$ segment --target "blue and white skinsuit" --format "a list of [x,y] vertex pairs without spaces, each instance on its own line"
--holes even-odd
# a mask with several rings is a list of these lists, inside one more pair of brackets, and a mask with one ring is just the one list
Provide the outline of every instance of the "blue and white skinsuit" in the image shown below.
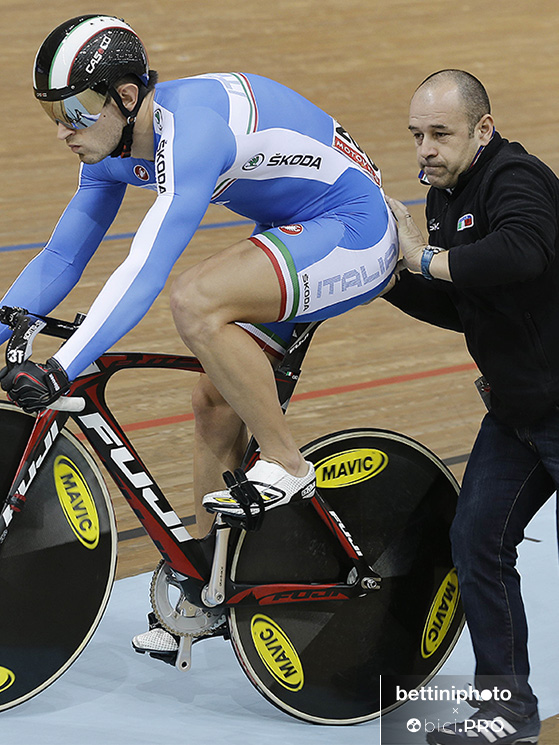
[[[250,240],[265,252],[275,267],[283,294],[279,323],[244,327],[272,352],[280,353],[290,335],[292,322],[333,317],[376,296],[388,284],[397,260],[397,230],[385,202],[378,169],[336,121],[297,93],[271,80],[254,75],[231,73],[206,75],[157,84],[154,101],[154,160],[107,158],[95,165],[81,165],[78,189],[60,219],[47,245],[25,268],[2,300],[3,305],[21,306],[44,316],[53,310],[74,287],[119,210],[128,184],[156,190],[157,196],[134,237],[128,257],[109,278],[79,328],[54,356],[72,380],[139,322],[163,288],[173,266],[193,236],[210,203],[223,205],[257,224]],[[8,328],[0,326],[0,344],[10,336]]]

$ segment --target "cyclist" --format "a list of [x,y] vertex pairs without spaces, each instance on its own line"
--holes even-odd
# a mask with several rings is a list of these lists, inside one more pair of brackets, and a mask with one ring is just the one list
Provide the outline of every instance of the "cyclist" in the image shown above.
[[[107,280],[78,330],[44,365],[28,361],[3,374],[2,385],[11,399],[29,411],[38,411],[68,390],[69,383],[140,321],[164,286],[173,265],[191,240],[209,204],[221,204],[257,223],[252,236],[216,254],[183,273],[172,285],[171,308],[179,334],[205,368],[193,401],[196,418],[195,489],[208,510],[241,515],[239,504],[218,483],[222,471],[237,466],[247,426],[261,446],[261,459],[249,472],[268,508],[313,495],[315,480],[313,466],[304,461],[288,428],[277,399],[272,368],[266,355],[281,356],[294,322],[332,317],[375,297],[389,286],[397,259],[397,231],[384,197],[378,168],[334,119],[293,91],[273,81],[252,74],[218,73],[159,83],[140,40],[130,26],[116,17],[86,14],[63,23],[51,32],[39,49],[34,66],[34,94],[57,128],[57,136],[80,160],[79,186],[45,247],[21,273],[2,301],[41,314],[49,313],[72,289],[118,213],[127,185],[154,189],[156,198],[135,235],[128,257]],[[10,331],[3,327],[0,342],[7,340]]]

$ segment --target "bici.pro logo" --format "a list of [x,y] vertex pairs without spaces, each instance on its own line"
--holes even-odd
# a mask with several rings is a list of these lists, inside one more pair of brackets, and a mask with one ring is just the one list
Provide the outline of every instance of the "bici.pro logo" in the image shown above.
[[420,720],[416,718],[413,718],[409,720],[408,719],[407,726],[408,731],[413,732],[418,732],[422,729],[422,724]]

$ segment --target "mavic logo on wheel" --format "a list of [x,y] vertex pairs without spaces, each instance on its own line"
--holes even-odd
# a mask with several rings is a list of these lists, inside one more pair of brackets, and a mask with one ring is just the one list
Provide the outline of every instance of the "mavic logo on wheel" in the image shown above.
[[298,691],[304,686],[304,675],[301,661],[292,643],[280,627],[270,618],[261,614],[257,614],[251,620],[251,633],[255,648],[264,665],[277,682],[285,688],[294,692]]
[[15,681],[15,675],[12,671],[7,668],[0,666],[0,693],[8,689]]
[[315,468],[317,479],[317,487],[322,488],[339,488],[359,483],[374,477],[388,465],[388,456],[381,450],[366,448],[348,450],[328,457],[315,464]]
[[75,464],[68,458],[64,456],[58,456],[54,463],[54,479],[59,500],[66,518],[72,530],[80,542],[88,549],[95,549],[99,543],[100,531],[98,515],[92,494],[83,476]]
[[426,659],[435,653],[443,641],[450,627],[456,611],[460,597],[456,569],[453,568],[445,577],[434,599],[429,612],[422,637],[421,652],[422,657]]

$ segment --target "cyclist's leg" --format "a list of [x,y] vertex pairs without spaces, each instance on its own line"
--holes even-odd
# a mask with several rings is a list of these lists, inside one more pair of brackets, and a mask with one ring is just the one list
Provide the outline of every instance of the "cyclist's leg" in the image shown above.
[[[193,457],[194,493],[196,522],[198,538],[205,536],[211,527],[214,518],[202,505],[202,497],[210,492],[223,489],[224,483],[222,474],[226,471],[233,471],[242,461],[248,442],[248,434],[245,424],[225,400],[206,375],[201,375],[192,395],[192,406],[195,419]],[[286,348],[291,332],[292,324],[274,324],[270,327],[243,325],[244,330],[255,338],[274,366],[281,357],[281,351]]]
[[237,467],[241,461],[248,440],[246,428],[243,422],[225,400],[206,375],[202,375],[193,393],[192,404],[195,419],[193,457],[193,485],[197,535],[199,539],[208,533],[214,518],[202,507],[202,497],[209,492],[223,488],[223,471],[230,471]]
[[255,436],[260,445],[263,458],[278,462],[289,472],[297,476],[305,474],[307,468],[290,432],[278,402],[272,368],[256,341],[234,322],[271,322],[277,320],[282,300],[280,285],[272,264],[264,253],[250,241],[243,241],[208,259],[180,276],[173,286],[171,302],[175,322],[183,340],[200,360],[206,372],[216,387]]
[[[246,426],[217,390],[206,374],[201,376],[191,398],[195,420],[193,456],[194,474],[194,499],[197,537],[202,538],[207,535],[215,518],[202,506],[202,497],[209,492],[223,488],[223,471],[231,471],[239,466],[245,453],[248,437]],[[275,367],[287,348],[294,324],[283,323],[279,324],[261,325],[243,324],[242,328],[254,339]],[[178,641],[170,632],[163,628],[155,616],[150,613],[148,631],[133,637],[132,644],[135,650],[141,652],[155,653],[174,662],[178,648]]]
[[176,324],[185,342],[199,358],[215,386],[247,425],[260,444],[263,461],[275,462],[292,475],[301,478],[309,471],[295,444],[279,406],[272,373],[255,340],[242,334],[236,322],[251,323],[326,318],[343,312],[372,298],[386,287],[396,262],[397,254],[394,225],[385,213],[377,220],[369,204],[360,204],[361,212],[354,205],[348,212],[325,215],[299,225],[270,229],[224,251],[181,275],[173,287],[171,301]]

